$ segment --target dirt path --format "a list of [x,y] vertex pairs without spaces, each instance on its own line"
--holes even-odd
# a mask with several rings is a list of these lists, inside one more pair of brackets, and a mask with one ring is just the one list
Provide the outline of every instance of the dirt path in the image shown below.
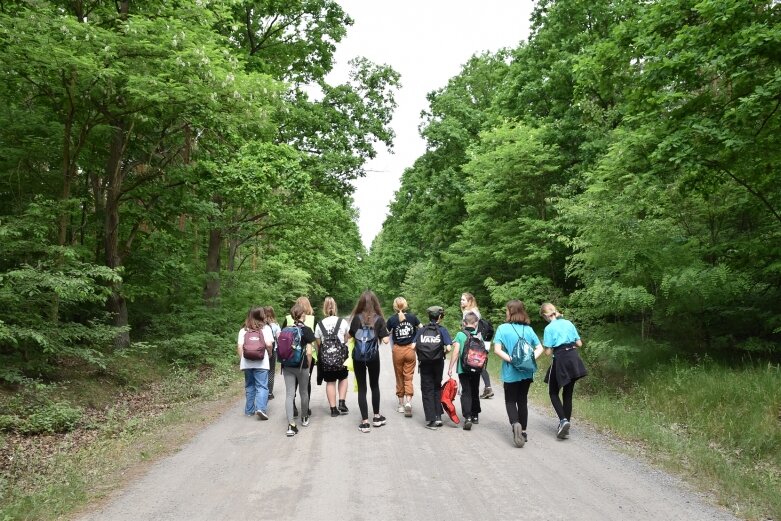
[[480,423],[467,432],[445,420],[445,427],[435,432],[424,428],[420,396],[415,397],[412,419],[395,412],[395,389],[390,354],[384,350],[381,370],[382,411],[389,423],[364,435],[357,430],[360,415],[350,376],[349,414],[331,419],[323,386],[312,389],[312,423],[290,439],[285,436],[284,381],[277,377],[276,399],[270,402],[270,420],[263,422],[243,416],[243,398],[175,455],[154,465],[144,477],[116,495],[103,507],[81,518],[85,520],[141,520],[299,519],[304,520],[427,519],[666,520],[670,519],[705,520],[736,519],[670,476],[615,451],[608,439],[573,423],[570,440],[556,440],[553,411],[530,411],[527,445],[522,449],[514,448],[499,384],[494,398],[482,401]]

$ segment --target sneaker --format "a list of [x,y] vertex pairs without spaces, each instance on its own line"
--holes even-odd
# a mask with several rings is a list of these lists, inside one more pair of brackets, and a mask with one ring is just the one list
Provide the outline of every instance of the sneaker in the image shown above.
[[299,412],[295,404],[294,405],[294,412],[293,416],[294,418],[299,416]]
[[438,427],[442,427],[443,425],[443,421],[438,417],[435,421],[435,425]]
[[438,428],[435,421],[430,421],[426,423],[425,427],[428,429],[433,430],[437,430]]
[[489,399],[494,396],[494,392],[493,392],[491,387],[485,387],[483,394],[479,397],[485,399]]
[[310,421],[310,417],[308,416],[304,416],[302,419],[302,426],[306,427],[307,426],[309,425]]
[[386,424],[386,419],[384,416],[380,415],[373,418],[372,425],[375,427],[380,427]]
[[344,400],[340,400],[339,402],[338,409],[341,414],[347,414],[349,410],[346,405]]
[[256,414],[260,420],[268,420],[268,414],[261,410],[257,410],[256,413]]
[[297,425],[289,424],[287,429],[286,434],[287,437],[291,437],[298,433]]
[[404,406],[400,404],[397,408],[397,412],[399,413],[403,413],[405,412],[405,408]]
[[475,425],[479,424],[479,420],[478,415],[476,415],[472,417],[472,423]]
[[363,433],[369,433],[371,429],[370,430],[370,425],[368,422],[364,422],[360,424],[359,425],[359,431]]
[[412,417],[412,407],[410,402],[406,402],[404,405],[404,411],[405,417]]
[[274,395],[273,392],[269,392],[268,398],[269,400],[274,399]]
[[526,441],[523,435],[521,425],[520,423],[515,423],[512,425],[513,435],[513,439],[515,446],[519,448],[523,447]]
[[564,439],[568,436],[570,428],[570,422],[565,418],[560,421],[557,431],[557,438]]
[[527,442],[528,441],[528,437],[526,432],[525,431],[521,433],[524,439],[524,442]]
[[331,417],[336,417],[340,416],[340,413],[337,407],[331,407]]
[[464,430],[469,431],[467,430],[471,430],[472,424],[471,419],[470,417],[466,417],[464,422],[463,429]]

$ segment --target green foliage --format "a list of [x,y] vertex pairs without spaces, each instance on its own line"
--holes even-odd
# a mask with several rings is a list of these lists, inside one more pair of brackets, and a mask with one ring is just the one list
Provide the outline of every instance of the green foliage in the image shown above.
[[80,407],[74,406],[66,402],[56,400],[59,391],[58,386],[42,384],[31,381],[25,379],[15,395],[9,399],[4,401],[0,410],[0,431],[15,432],[22,434],[48,434],[68,432],[74,429],[82,418],[83,411]]

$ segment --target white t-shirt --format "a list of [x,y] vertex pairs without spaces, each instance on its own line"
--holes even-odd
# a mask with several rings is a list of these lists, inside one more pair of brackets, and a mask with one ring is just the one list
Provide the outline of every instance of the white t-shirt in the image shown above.
[[[337,334],[340,340],[346,343],[346,334],[348,333],[350,324],[346,319],[342,319],[339,330]],[[331,316],[323,319],[323,325],[328,332],[332,331],[335,327],[339,318],[335,316]],[[316,324],[314,329],[316,339],[322,340],[323,336],[320,326]]]
[[[240,370],[249,369],[270,369],[268,352],[262,360],[247,360],[242,355],[240,363]],[[266,346],[273,345],[274,337],[270,326],[267,325],[263,327],[264,342],[268,345]],[[239,347],[243,347],[246,330],[243,327],[239,332],[237,342]]]

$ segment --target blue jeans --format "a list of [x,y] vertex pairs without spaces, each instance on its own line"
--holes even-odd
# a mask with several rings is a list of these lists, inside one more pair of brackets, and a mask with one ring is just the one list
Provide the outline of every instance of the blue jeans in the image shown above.
[[246,396],[245,415],[253,415],[258,410],[265,412],[267,411],[268,395],[268,383],[269,369],[243,369],[245,380],[245,392]]

